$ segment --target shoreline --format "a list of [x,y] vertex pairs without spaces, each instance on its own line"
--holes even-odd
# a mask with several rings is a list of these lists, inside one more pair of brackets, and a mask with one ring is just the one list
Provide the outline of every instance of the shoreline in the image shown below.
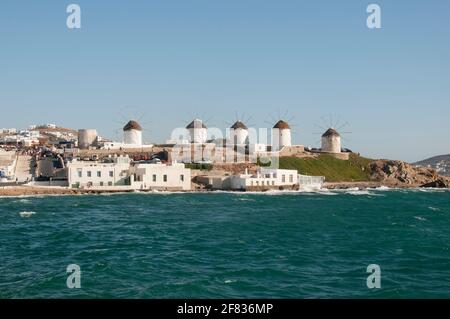
[[[55,186],[54,187],[48,186],[44,187],[40,186],[7,186],[5,187],[0,187],[0,197],[44,196],[90,195],[113,194],[140,193],[158,194],[187,193],[212,193],[217,192],[238,193],[242,194],[255,192],[236,191],[228,190],[217,191],[203,190],[181,191],[155,191],[119,190],[80,189],[73,189],[65,187]],[[392,189],[421,189],[420,185],[401,185],[392,183],[372,182],[328,182],[323,185],[322,190],[326,191],[329,190],[365,190],[385,188]],[[264,191],[260,191],[257,193],[265,193]],[[439,188],[442,189],[450,189],[448,188]]]

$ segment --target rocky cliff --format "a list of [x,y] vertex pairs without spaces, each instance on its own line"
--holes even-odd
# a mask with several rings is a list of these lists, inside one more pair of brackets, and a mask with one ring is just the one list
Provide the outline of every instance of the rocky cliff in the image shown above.
[[450,187],[450,179],[440,175],[432,168],[417,167],[401,161],[385,160],[378,160],[370,163],[370,175],[372,180],[381,182],[386,185],[398,187],[433,187],[446,188]]

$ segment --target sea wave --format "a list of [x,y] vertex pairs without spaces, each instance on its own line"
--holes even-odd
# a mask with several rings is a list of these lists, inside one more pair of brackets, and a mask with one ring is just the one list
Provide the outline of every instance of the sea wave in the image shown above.
[[25,212],[20,212],[19,215],[23,218],[29,218],[36,214],[36,212],[28,211],[23,211]]

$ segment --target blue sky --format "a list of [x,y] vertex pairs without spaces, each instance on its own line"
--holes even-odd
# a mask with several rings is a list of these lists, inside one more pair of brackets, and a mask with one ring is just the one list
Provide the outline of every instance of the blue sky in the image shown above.
[[[294,129],[294,143],[318,147],[320,128],[327,125],[323,118],[332,118],[334,122],[349,123],[342,131],[352,132],[345,135],[344,146],[374,158],[392,158],[413,161],[440,154],[450,153],[450,18],[450,0],[418,1],[368,1],[207,0],[121,1],[51,0],[35,1],[3,0],[0,5],[0,127],[25,127],[32,124],[49,122],[72,128],[97,128],[101,135],[115,139],[126,118],[138,117],[145,127],[145,139],[150,142],[164,142],[173,128],[186,125],[194,116],[206,119],[208,126],[224,128],[235,120],[236,113],[254,127],[266,127],[285,112]],[[366,6],[375,2],[382,7],[382,30],[369,30],[366,26]],[[78,3],[82,11],[82,29],[70,31],[66,26],[66,5]]]

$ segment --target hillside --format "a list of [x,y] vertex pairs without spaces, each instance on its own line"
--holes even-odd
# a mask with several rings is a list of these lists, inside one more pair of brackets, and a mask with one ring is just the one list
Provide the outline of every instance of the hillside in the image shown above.
[[429,167],[435,169],[439,174],[443,175],[450,176],[450,154],[448,155],[443,155],[437,156],[421,161],[412,164],[416,166],[427,167]]
[[328,182],[362,182],[371,181],[370,174],[370,164],[373,160],[361,157],[355,154],[351,154],[350,160],[346,161],[340,160],[328,155],[323,155],[313,158],[307,158],[285,157],[280,158],[280,169],[296,169],[300,174],[318,176],[324,176]]
[[280,169],[296,169],[300,174],[316,176],[325,176],[327,182],[332,183],[343,183],[376,182],[389,187],[449,187],[450,183],[450,179],[440,176],[433,168],[416,167],[412,165],[401,161],[383,160],[374,160],[362,157],[356,154],[351,154],[349,161],[340,160],[328,155],[322,155],[312,158],[284,157],[280,158]]

